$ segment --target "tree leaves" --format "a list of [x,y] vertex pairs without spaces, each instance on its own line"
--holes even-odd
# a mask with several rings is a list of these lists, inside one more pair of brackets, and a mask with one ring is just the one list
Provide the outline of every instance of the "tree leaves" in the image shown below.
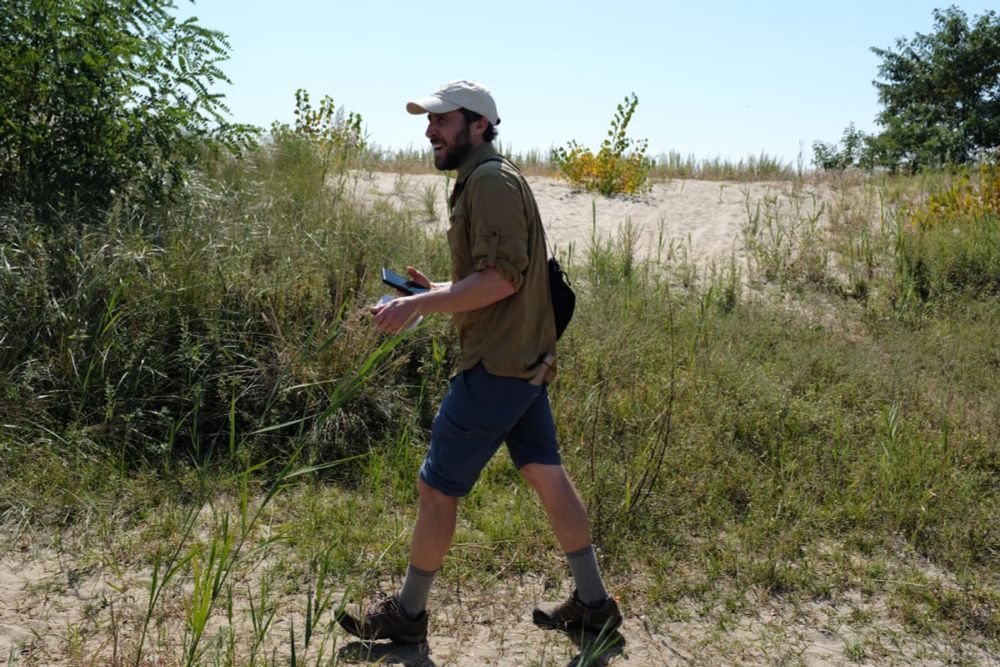
[[0,179],[5,185],[0,201],[31,204],[41,220],[57,220],[61,211],[72,208],[101,214],[123,193],[136,201],[157,202],[170,197],[180,189],[188,168],[206,148],[238,149],[253,137],[253,128],[228,122],[221,96],[210,92],[212,84],[228,81],[219,64],[228,58],[229,45],[222,33],[203,27],[193,18],[179,22],[172,14],[176,7],[173,0],[10,0],[0,18],[0,72]]
[[906,165],[913,169],[925,166],[969,162],[978,151],[1000,147],[1000,21],[994,11],[988,11],[970,23],[964,12],[953,6],[943,10],[934,10],[935,30],[931,35],[918,33],[910,40],[896,40],[896,50],[873,48],[873,52],[882,59],[879,69],[880,80],[874,81],[883,109],[876,118],[884,129],[879,139],[883,162]]
[[879,78],[873,82],[883,108],[876,117],[882,132],[869,135],[856,131],[852,123],[845,132],[840,148],[819,141],[814,144],[815,163],[823,169],[842,169],[848,166],[877,167],[914,172],[922,168],[970,162],[983,153],[1000,149],[1000,19],[994,11],[987,11],[970,22],[964,12],[954,6],[933,11],[935,30],[929,34],[918,33],[911,39],[897,38],[894,48],[871,48],[881,60],[878,70]]

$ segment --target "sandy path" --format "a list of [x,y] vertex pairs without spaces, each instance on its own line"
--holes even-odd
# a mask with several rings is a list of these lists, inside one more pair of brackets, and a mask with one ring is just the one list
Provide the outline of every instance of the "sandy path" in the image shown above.
[[[634,601],[624,607],[625,621],[614,645],[590,664],[623,667],[660,667],[678,665],[794,665],[824,667],[855,665],[941,666],[951,664],[998,665],[997,656],[965,639],[907,634],[882,599],[846,590],[820,602],[783,602],[764,595],[747,600],[746,612],[726,615],[719,609],[688,603],[668,614]],[[11,665],[57,667],[89,665],[132,664],[121,659],[132,654],[146,604],[149,570],[85,565],[49,546],[10,550],[0,557],[0,662]],[[411,667],[519,666],[562,667],[580,664],[581,648],[596,640],[533,626],[529,611],[538,599],[557,599],[569,589],[546,591],[539,577],[511,577],[484,591],[443,581],[434,591],[429,641],[417,647],[355,641],[332,623],[325,655],[335,664],[400,665]],[[143,665],[174,665],[182,655],[183,611],[191,585],[179,582],[165,597],[147,640]],[[291,627],[295,625],[300,660],[306,583],[294,580],[274,581],[276,613],[265,644],[267,657],[286,665]],[[238,655],[244,656],[253,636],[245,597],[235,600]],[[268,562],[234,575],[238,590],[247,590]],[[227,627],[223,607],[216,611],[210,634]],[[220,651],[208,640],[205,665]]]

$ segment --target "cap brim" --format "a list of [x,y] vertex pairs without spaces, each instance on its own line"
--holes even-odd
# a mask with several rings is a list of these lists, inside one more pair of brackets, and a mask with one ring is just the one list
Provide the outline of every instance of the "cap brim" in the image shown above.
[[406,106],[408,112],[415,115],[426,113],[447,113],[459,109],[459,105],[453,104],[436,97],[427,97],[408,102]]

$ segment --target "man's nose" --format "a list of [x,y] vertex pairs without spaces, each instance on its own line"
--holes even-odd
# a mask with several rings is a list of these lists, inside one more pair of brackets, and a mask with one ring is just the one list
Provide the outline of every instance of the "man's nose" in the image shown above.
[[425,136],[429,139],[433,139],[434,131],[433,125],[429,122],[427,128],[425,132]]

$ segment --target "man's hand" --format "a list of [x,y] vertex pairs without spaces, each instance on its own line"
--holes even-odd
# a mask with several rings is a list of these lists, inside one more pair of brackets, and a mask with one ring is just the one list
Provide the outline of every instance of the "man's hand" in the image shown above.
[[374,324],[384,331],[397,332],[421,315],[442,312],[452,313],[478,310],[509,296],[515,292],[510,282],[496,269],[491,267],[474,273],[456,283],[431,283],[423,273],[409,266],[407,272],[413,281],[428,287],[430,291],[410,296],[401,296],[387,303],[370,307],[370,311],[374,316]]
[[[433,283],[419,270],[411,266],[407,266],[408,279],[414,283],[429,290],[438,289],[450,283]],[[409,293],[400,289],[395,289],[396,294],[401,297],[409,296]]]
[[536,386],[541,386],[544,382],[547,375],[550,370],[554,370],[555,366],[555,356],[550,353],[545,355],[541,361],[536,366],[534,376],[528,380],[529,384]]
[[406,296],[394,299],[384,304],[370,307],[370,311],[374,316],[374,324],[382,330],[392,333],[396,333],[412,322],[420,315],[419,304],[414,297]]
[[407,266],[407,273],[410,280],[419,285],[428,289],[437,289],[443,286],[442,284],[437,284],[433,283],[420,271],[412,266]]

